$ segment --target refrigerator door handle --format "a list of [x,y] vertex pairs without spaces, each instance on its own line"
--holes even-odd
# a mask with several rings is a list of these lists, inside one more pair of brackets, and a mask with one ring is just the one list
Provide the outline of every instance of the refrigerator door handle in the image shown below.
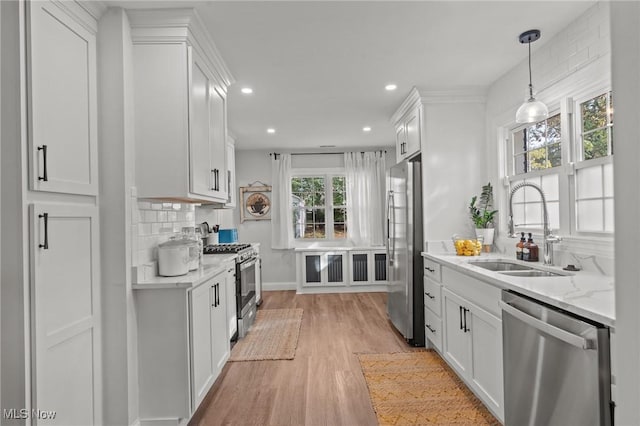
[[393,191],[389,189],[387,199],[387,256],[389,260],[389,266],[394,266],[395,247],[395,243],[392,238],[391,233],[392,226],[391,216],[394,210],[394,200]]

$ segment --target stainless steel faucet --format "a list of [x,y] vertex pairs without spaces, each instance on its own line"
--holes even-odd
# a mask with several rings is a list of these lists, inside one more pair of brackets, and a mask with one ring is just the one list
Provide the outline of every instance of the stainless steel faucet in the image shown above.
[[513,204],[512,202],[514,193],[518,190],[526,186],[532,187],[540,193],[543,206],[543,218],[544,250],[543,263],[546,265],[553,265],[553,244],[561,241],[561,237],[553,235],[549,226],[549,222],[546,198],[542,190],[538,185],[528,182],[522,182],[517,184],[511,189],[509,201],[509,220],[508,224],[509,228],[509,238],[517,238],[514,228],[513,217]]

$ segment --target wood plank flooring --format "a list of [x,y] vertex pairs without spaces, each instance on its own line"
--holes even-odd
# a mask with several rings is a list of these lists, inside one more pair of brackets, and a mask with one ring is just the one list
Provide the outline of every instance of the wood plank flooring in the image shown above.
[[296,295],[294,291],[264,292],[261,309],[304,308],[297,353],[294,360],[228,362],[200,408],[189,425],[327,425],[336,426],[377,425],[376,417],[369,399],[366,384],[355,353],[377,353],[409,351],[413,349],[392,327],[386,316],[386,293],[367,293]]

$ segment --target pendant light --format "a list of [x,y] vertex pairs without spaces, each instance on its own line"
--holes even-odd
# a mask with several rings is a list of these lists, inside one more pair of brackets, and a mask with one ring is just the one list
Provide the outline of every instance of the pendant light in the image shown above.
[[537,122],[547,118],[549,114],[547,106],[542,102],[535,99],[533,95],[533,90],[531,74],[531,43],[534,42],[540,38],[540,31],[533,29],[520,34],[519,40],[522,44],[527,43],[529,52],[528,53],[529,75],[529,97],[518,109],[516,113],[516,123],[528,123]]

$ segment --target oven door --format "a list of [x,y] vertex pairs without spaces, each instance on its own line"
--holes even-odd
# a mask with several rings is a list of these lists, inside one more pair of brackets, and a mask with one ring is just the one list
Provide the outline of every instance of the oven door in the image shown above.
[[258,259],[254,257],[246,260],[238,265],[237,282],[237,293],[238,313],[240,314],[245,306],[255,297],[256,287],[256,268]]

